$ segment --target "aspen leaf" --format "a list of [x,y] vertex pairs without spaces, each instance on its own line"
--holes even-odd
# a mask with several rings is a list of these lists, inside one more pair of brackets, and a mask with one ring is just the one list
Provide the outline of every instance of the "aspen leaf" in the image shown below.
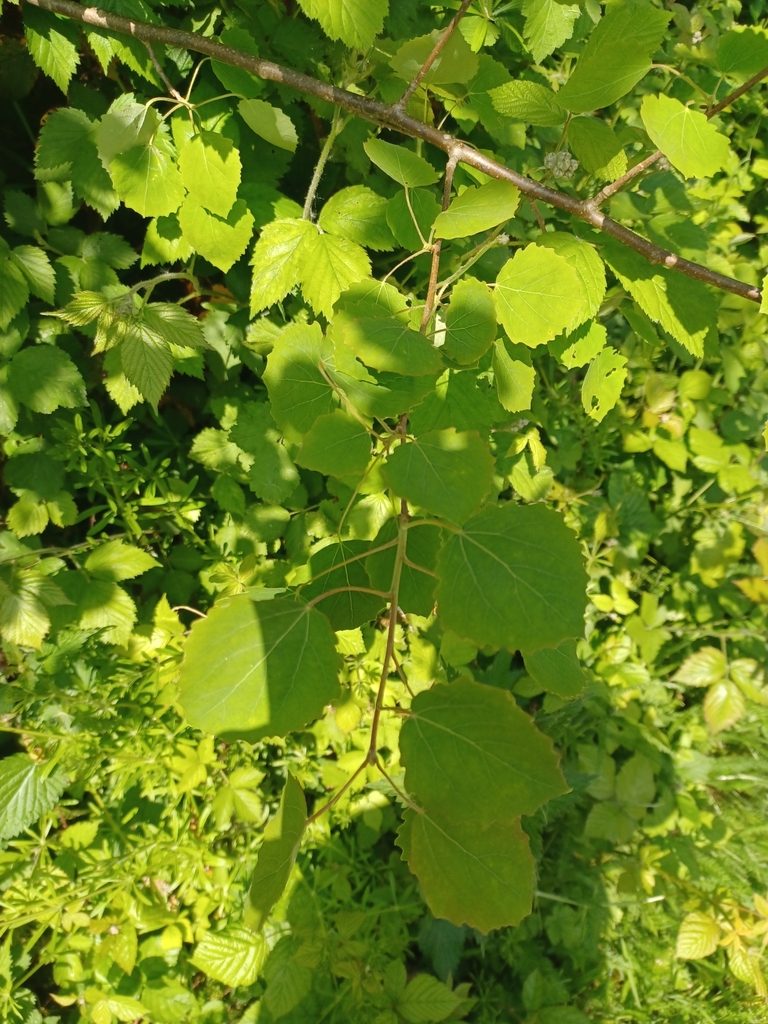
[[641,116],[646,129],[653,142],[685,177],[710,177],[725,166],[730,153],[729,142],[702,113],[684,106],[679,100],[663,95],[644,97],[641,109]]
[[181,704],[190,723],[207,732],[247,738],[252,742],[265,736],[285,735],[315,719],[339,690],[336,676],[338,660],[332,632],[326,618],[313,608],[285,599],[256,603],[246,596],[237,596],[214,607],[206,618],[195,623],[185,646],[185,658],[180,674]]
[[264,838],[259,851],[257,864],[246,899],[245,914],[245,923],[256,932],[261,930],[288,883],[306,824],[306,802],[301,786],[289,773],[286,778],[278,810],[264,830]]
[[532,244],[516,253],[502,268],[497,277],[495,297],[498,318],[512,342],[522,343],[532,348],[550,341],[563,330],[572,325],[582,306],[582,289],[576,272],[566,259],[549,249]]
[[369,138],[364,145],[364,150],[372,162],[401,185],[413,188],[433,184],[438,180],[440,175],[426,160],[402,145],[395,145],[378,138]]
[[494,180],[479,187],[471,186],[452,200],[447,210],[440,213],[435,221],[435,233],[438,238],[452,239],[466,237],[490,229],[513,217],[520,200],[519,190],[511,183],[501,180]]
[[298,142],[298,138],[294,124],[288,116],[279,108],[273,106],[259,99],[243,99],[238,105],[238,111],[245,122],[255,133],[273,145],[290,152],[295,152]]
[[448,538],[438,561],[438,606],[445,626],[481,645],[489,645],[528,652],[544,647],[555,647],[562,641],[582,635],[586,578],[577,541],[557,513],[538,504],[519,506],[510,504],[485,508],[465,523],[461,530]]
[[488,350],[496,335],[495,309],[491,292],[485,283],[470,277],[465,277],[453,287],[450,304],[444,314],[446,330],[444,348],[447,355],[456,362],[465,365],[472,365]]

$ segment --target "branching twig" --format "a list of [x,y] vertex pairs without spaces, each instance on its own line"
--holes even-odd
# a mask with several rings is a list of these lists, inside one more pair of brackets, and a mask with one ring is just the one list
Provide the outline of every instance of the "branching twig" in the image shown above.
[[407,88],[404,94],[396,105],[401,110],[405,110],[407,104],[440,54],[471,4],[473,0],[463,0],[461,6],[447,27],[439,38],[433,49]]
[[[259,77],[319,98],[380,126],[386,126],[407,136],[425,141],[462,163],[475,168],[494,178],[510,181],[526,196],[539,200],[582,220],[644,256],[650,263],[663,265],[696,280],[755,302],[761,302],[761,289],[718,273],[681,257],[653,243],[608,217],[590,203],[532,180],[477,151],[471,145],[410,116],[402,109],[332,85],[227,46],[198,34],[133,20],[95,8],[88,8],[69,0],[23,0],[32,5],[89,25],[130,35],[140,40],[162,42],[174,47],[196,51],[227,64],[242,68]],[[721,102],[728,104],[738,97],[733,94]],[[768,76],[767,72],[754,77],[756,81]],[[719,103],[713,110],[723,109]]]
[[[590,200],[590,205],[596,208],[626,185],[630,181],[661,159],[663,155],[662,150],[658,150],[641,161],[614,182],[606,186]],[[743,85],[726,96],[723,100],[707,109],[704,113],[708,119],[713,117],[743,95],[750,89],[768,76],[768,66],[759,72]]]

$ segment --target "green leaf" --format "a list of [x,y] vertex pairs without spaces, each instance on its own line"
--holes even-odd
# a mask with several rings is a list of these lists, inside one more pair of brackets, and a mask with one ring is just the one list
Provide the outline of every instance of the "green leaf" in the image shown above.
[[607,329],[600,324],[592,320],[581,325],[572,333],[561,336],[551,343],[549,347],[551,352],[568,370],[585,365],[597,356],[605,347],[607,339]]
[[185,192],[183,180],[177,167],[166,150],[155,144],[138,144],[114,156],[109,166],[109,172],[116,191],[126,206],[146,217],[163,217],[176,212],[184,200]]
[[384,21],[389,9],[389,0],[300,0],[300,6],[307,16],[318,21],[326,34],[333,39],[341,39],[347,46],[367,50],[371,45],[375,37],[381,33]]
[[424,189],[412,189],[406,194],[405,190],[399,192],[389,201],[386,216],[387,222],[398,243],[404,248],[414,252],[423,248],[430,235],[432,227],[441,209],[433,193]]
[[627,374],[627,359],[608,346],[600,351],[590,363],[582,385],[582,405],[588,416],[597,422],[601,422],[607,414],[618,403]]
[[[59,587],[44,575],[33,568],[14,568],[10,574],[4,573],[0,580],[0,631],[4,639],[11,643],[39,649],[50,627],[49,607],[71,603]],[[8,522],[17,537],[21,535],[12,522]],[[45,512],[46,506],[41,506]]]
[[59,408],[76,408],[86,404],[85,386],[79,372],[64,350],[48,345],[24,349],[15,355],[10,365],[9,384],[15,398],[35,412],[50,413]]
[[564,699],[569,699],[576,696],[583,690],[586,680],[576,653],[576,645],[573,639],[563,641],[555,647],[536,650],[525,655],[525,666],[528,673],[543,689]]
[[378,370],[405,375],[420,376],[438,373],[442,367],[442,361],[439,353],[424,336],[394,318],[372,317],[362,317],[348,322],[341,331],[341,338],[344,344],[366,365]]
[[241,163],[239,153],[230,139],[216,132],[203,131],[191,138],[180,148],[178,165],[182,181],[190,195],[203,207],[210,212],[224,218],[228,215],[236,199],[241,177]]
[[258,99],[242,99],[238,105],[238,111],[245,122],[256,134],[278,148],[294,153],[299,142],[295,126],[289,117],[279,108]]
[[556,94],[544,86],[527,80],[519,80],[506,83],[490,90],[489,95],[495,109],[504,116],[535,126],[545,127],[562,125],[566,119],[567,111],[558,101]]
[[318,323],[310,325],[295,323],[286,328],[275,341],[274,347],[267,360],[267,367],[263,377],[268,390],[274,419],[285,435],[292,440],[301,440],[319,416],[332,412],[337,404],[333,390],[320,370],[320,365],[333,354]]
[[318,224],[323,231],[347,238],[358,244],[374,250],[389,251],[394,248],[395,241],[386,219],[388,204],[387,200],[362,184],[341,189],[323,206],[318,219]]
[[102,544],[89,554],[84,564],[85,570],[98,579],[110,582],[118,582],[136,577],[158,566],[158,562],[147,552],[118,540],[113,540]]
[[[372,588],[362,559],[370,546],[363,541],[354,540],[328,543],[312,554],[308,566],[313,581],[304,585],[301,592],[303,598],[314,600],[327,592],[341,588]],[[355,589],[331,595],[320,603],[320,609],[336,631],[353,629],[375,619],[387,599]]]
[[580,6],[560,4],[555,0],[523,0],[522,11],[525,20],[523,35],[536,63],[540,64],[542,60],[573,35],[574,24],[580,13]]
[[248,478],[250,489],[265,501],[279,503],[287,499],[295,490],[300,482],[298,473],[284,445],[279,443],[280,437],[270,412],[269,404],[262,402],[249,402],[239,412],[237,422],[230,432],[231,439],[249,456]]
[[704,352],[704,340],[712,325],[716,321],[717,301],[702,283],[659,266],[652,266],[638,253],[611,239],[604,239],[602,255],[622,284],[649,318],[658,323],[694,356],[701,357]]
[[722,681],[715,684],[708,690],[703,703],[704,718],[712,734],[716,734],[729,728],[742,718],[746,711],[746,702],[744,696],[739,687],[729,681]]
[[364,425],[343,411],[337,410],[331,413],[318,417],[304,439],[295,460],[301,465],[323,474],[339,477],[360,477],[367,467],[371,457],[371,439]]
[[256,741],[267,736],[284,736],[320,716],[323,707],[338,694],[337,670],[338,664],[334,637],[327,620],[318,611],[296,602],[284,599],[256,603],[246,596],[238,596],[215,606],[204,620],[196,621],[187,640],[180,678],[180,701],[189,723],[208,732]]
[[479,187],[470,186],[453,200],[446,211],[440,213],[435,222],[435,235],[440,238],[452,239],[466,237],[492,228],[514,217],[520,198],[519,190],[510,183],[502,180],[493,180]]
[[255,934],[246,928],[229,926],[222,931],[207,931],[196,947],[191,962],[209,977],[225,985],[234,987],[251,985],[257,980],[270,949],[262,935]]
[[[407,541],[407,562],[402,566],[398,599],[398,605],[403,611],[425,616],[432,615],[435,603],[434,596],[436,581],[434,573],[438,554],[442,541],[441,529],[432,525],[420,525],[410,530]],[[365,563],[372,587],[387,592],[391,587],[395,558],[395,546],[368,556]],[[389,518],[377,535],[372,547],[377,548],[397,538],[397,521]]]
[[127,327],[119,350],[121,365],[128,381],[136,387],[144,399],[155,408],[167,387],[173,370],[173,357],[168,343],[141,320],[134,319]]
[[44,767],[25,754],[14,754],[0,760],[0,840],[8,840],[18,835],[55,807],[65,787],[65,778],[59,773],[49,774]]
[[688,686],[708,686],[718,682],[724,678],[727,668],[726,657],[720,649],[709,646],[705,646],[686,658],[674,677],[674,680]]
[[369,138],[364,144],[364,149],[370,160],[385,173],[402,185],[411,188],[430,185],[439,180],[440,175],[426,160],[402,145],[395,145],[378,138]]
[[496,323],[495,308],[491,291],[485,283],[468,276],[456,283],[451,293],[451,299],[444,315],[446,330],[443,350],[453,360],[463,365],[473,365],[488,349],[496,336]]
[[174,214],[153,219],[148,225],[141,255],[141,267],[187,260],[192,254],[192,248],[184,237],[177,218]]
[[693,912],[686,915],[678,932],[675,955],[679,958],[696,960],[706,958],[717,950],[721,934],[721,928],[715,919],[708,914],[701,912]]
[[77,28],[65,18],[61,18],[54,14],[36,7],[24,7],[24,24],[28,50],[36,65],[56,83],[63,93],[67,93],[71,79],[79,63]]
[[160,122],[155,109],[136,102],[131,92],[119,96],[97,123],[95,129],[95,138],[99,157],[107,168],[115,156],[137,146],[142,147],[149,145],[154,135],[160,128]]
[[656,791],[652,762],[642,755],[634,754],[622,767],[616,777],[615,795],[617,800],[623,805],[627,812],[638,820],[644,816],[653,800]]
[[185,239],[197,252],[223,271],[227,272],[245,251],[253,233],[254,219],[244,199],[236,200],[225,219],[205,210],[192,195],[188,195],[178,211],[178,219]]
[[530,409],[536,377],[536,372],[532,365],[526,349],[518,345],[512,347],[522,358],[514,358],[510,351],[510,346],[502,337],[495,342],[492,362],[497,396],[501,405],[509,412],[520,412]]
[[316,229],[310,221],[302,219],[285,219],[274,221],[264,227],[255,246],[251,262],[254,271],[250,302],[252,316],[282,299],[300,282],[311,238],[316,234]]
[[35,155],[35,178],[42,182],[62,182],[70,180],[75,193],[96,210],[106,219],[119,205],[118,197],[113,190],[110,179],[99,158],[96,143],[95,126],[83,111],[70,107],[58,109],[48,116],[41,130]]
[[494,460],[487,445],[475,431],[459,432],[452,428],[428,433],[409,443],[397,446],[389,456],[383,470],[384,479],[397,496],[422,509],[460,524],[479,508],[490,490],[494,471]]
[[652,141],[685,177],[709,177],[725,167],[730,155],[729,140],[717,131],[714,124],[702,113],[684,106],[679,100],[663,95],[651,96],[646,94],[641,107],[641,116],[645,127]]
[[483,827],[533,813],[545,802],[568,791],[550,739],[538,731],[529,715],[520,709],[510,692],[464,678],[417,694],[411,705],[411,712],[401,730],[400,749],[408,792],[430,814],[436,814],[443,820],[472,821]]
[[245,908],[245,923],[256,932],[261,930],[288,883],[306,825],[306,803],[303,791],[298,782],[289,774],[282,792],[279,808],[264,830],[264,839],[259,851],[257,864],[248,893]]
[[732,30],[720,36],[716,59],[718,69],[724,74],[739,79],[748,79],[768,65],[768,34],[764,28],[739,25],[734,25]]
[[[228,92],[237,94],[250,98],[258,96],[264,91],[264,82],[241,67],[236,67],[213,59],[211,66],[216,76]],[[225,45],[256,57],[259,57],[258,48],[250,32],[243,28],[227,27],[218,36],[219,41]]]
[[592,32],[568,81],[558,93],[558,101],[573,113],[584,113],[607,106],[626,94],[645,76],[652,63],[652,55],[660,45],[671,14],[654,7],[643,0],[638,2],[612,5]]
[[434,917],[448,920],[458,926],[466,924],[486,934],[493,929],[517,924],[531,911],[535,862],[529,850],[528,837],[522,830],[518,819],[482,827],[473,822],[447,822],[432,814],[417,813],[409,808],[405,812],[396,842],[403,851],[403,857],[419,880],[426,901]]
[[555,647],[563,640],[582,636],[586,580],[578,543],[559,515],[539,504],[520,506],[509,504],[483,509],[447,540],[439,559],[437,597],[444,626],[482,646],[487,644],[527,653],[543,647]]
[[184,348],[202,348],[207,346],[200,321],[178,305],[171,303],[149,303],[143,307],[142,318],[145,326],[169,344]]
[[50,304],[54,304],[55,274],[47,255],[40,247],[23,245],[17,247],[12,251],[10,259],[22,273],[27,282],[29,289],[32,293]]
[[429,1024],[429,1022],[440,1022],[451,1016],[461,1002],[457,995],[435,977],[427,974],[417,974],[409,983],[397,1000],[396,1004],[399,1015],[409,1024]]
[[581,286],[581,307],[569,326],[571,330],[583,322],[597,315],[602,304],[606,288],[606,276],[604,263],[593,246],[571,234],[560,232],[548,232],[541,236],[537,244],[552,250],[567,261],[576,274]]
[[622,150],[622,145],[612,128],[605,121],[592,117],[577,117],[570,122],[568,128],[568,142],[572,152],[584,169],[593,174],[603,177],[609,164]]
[[29,289],[22,271],[16,264],[9,259],[0,259],[0,330],[5,330],[16,316],[25,306],[29,297]]
[[364,249],[349,239],[315,232],[308,236],[305,243],[301,276],[302,293],[316,313],[323,313],[329,320],[332,316],[336,301],[351,285],[370,276],[371,263]]
[[[460,33],[453,32],[430,67],[422,81],[426,87],[456,83],[466,83],[476,75],[478,70],[478,59]],[[410,83],[419,71],[431,53],[442,34],[442,30],[437,29],[430,34],[411,39],[404,43],[390,59],[389,64],[399,78]]]
[[532,244],[520,250],[504,264],[497,277],[495,297],[498,318],[511,340],[525,344],[532,348],[550,341],[563,330],[573,326],[582,316],[584,305],[583,291],[576,271],[567,260],[550,249]]

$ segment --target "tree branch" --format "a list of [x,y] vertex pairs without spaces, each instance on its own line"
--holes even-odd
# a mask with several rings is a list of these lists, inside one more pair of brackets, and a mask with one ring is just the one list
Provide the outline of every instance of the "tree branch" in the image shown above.
[[[432,257],[428,290],[420,327],[421,333],[426,334],[434,309],[438,282],[440,258],[442,246],[442,238],[435,238],[432,244]],[[446,211],[450,203],[450,198],[457,159],[452,153],[447,163],[444,180],[444,185],[442,203],[442,211]]]
[[405,110],[407,104],[442,51],[469,7],[473,0],[463,0],[460,8],[438,40],[433,49],[417,73],[396,105],[399,110]]
[[653,243],[606,216],[585,201],[558,191],[526,177],[475,150],[471,145],[420,121],[395,107],[337,87],[190,32],[136,21],[95,8],[87,8],[70,0],[23,0],[32,5],[92,26],[132,36],[143,41],[166,43],[170,46],[199,52],[225,63],[242,68],[257,76],[324,100],[366,120],[429,143],[457,161],[480,170],[494,178],[510,181],[526,196],[546,203],[582,220],[640,253],[651,263],[663,265],[709,285],[755,302],[762,301],[759,289],[687,260]]

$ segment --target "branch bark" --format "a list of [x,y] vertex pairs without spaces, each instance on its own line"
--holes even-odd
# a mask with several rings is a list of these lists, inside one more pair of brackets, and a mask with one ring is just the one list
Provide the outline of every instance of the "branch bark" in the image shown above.
[[407,88],[404,94],[395,106],[401,110],[405,109],[409,100],[415,92],[451,37],[473,0],[463,0],[460,8],[439,38],[433,49]]
[[638,252],[651,263],[662,265],[709,285],[755,302],[762,301],[759,289],[687,260],[653,243],[608,217],[591,205],[589,200],[581,200],[532,180],[475,150],[471,145],[418,120],[398,108],[334,86],[266,60],[245,53],[194,33],[133,20],[92,7],[85,7],[70,0],[24,0],[24,2],[94,27],[132,36],[144,42],[160,42],[171,46],[198,52],[227,64],[245,69],[254,75],[326,101],[364,119],[426,142],[446,153],[449,159],[474,167],[494,178],[510,181],[528,198],[542,201],[587,223]]

